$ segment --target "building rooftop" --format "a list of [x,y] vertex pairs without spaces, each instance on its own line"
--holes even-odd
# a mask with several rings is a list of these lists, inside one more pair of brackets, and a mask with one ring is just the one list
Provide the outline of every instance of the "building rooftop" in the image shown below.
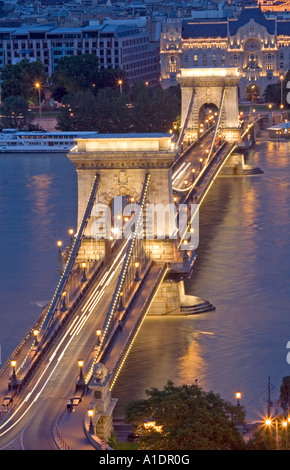
[[191,38],[222,37],[227,38],[227,21],[223,21],[213,20],[207,19],[209,20],[191,21],[187,22],[183,22],[182,27],[182,38],[187,39]]
[[260,8],[261,7],[252,6],[254,7],[248,6],[250,7],[244,7],[238,19],[239,20],[232,20],[229,22],[230,28],[230,33],[232,36],[236,34],[239,28],[246,24],[252,19],[258,24],[265,27],[269,34],[275,34],[275,19],[267,19]]
[[252,19],[258,24],[265,27],[269,34],[274,35],[277,23],[277,34],[288,36],[290,35],[290,19],[278,20],[276,24],[276,18],[266,18],[264,14],[259,7],[245,7],[238,19],[229,19],[228,21],[223,19],[207,19],[187,20],[182,22],[182,38],[184,39],[213,38],[227,38],[229,27],[229,34],[232,36],[236,35],[240,27],[241,27],[248,23]]

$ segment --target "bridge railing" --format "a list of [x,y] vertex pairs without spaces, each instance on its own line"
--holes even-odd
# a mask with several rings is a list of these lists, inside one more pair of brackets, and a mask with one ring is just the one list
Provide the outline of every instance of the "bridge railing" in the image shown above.
[[[140,329],[143,323],[153,301],[156,295],[158,289],[163,280],[164,279],[169,268],[169,264],[166,262],[160,270],[156,279],[154,285],[151,290],[149,295],[143,305],[140,313],[138,318],[130,332],[120,353],[113,369],[110,374],[110,389],[112,389],[115,383],[125,361],[130,351]],[[134,307],[137,296],[136,294],[136,298],[132,299],[132,302],[128,309],[128,316]]]
[[134,305],[148,278],[151,269],[153,265],[153,260],[149,260],[145,267],[141,281],[139,282],[127,303],[126,307],[122,316],[122,320],[120,324],[115,324],[107,338],[107,341],[103,342],[103,346],[101,350],[99,348],[99,354],[97,354],[88,367],[85,374],[85,380],[87,384],[90,381],[93,371],[94,366],[96,362],[100,362],[104,363],[112,348],[117,338],[124,326],[126,321],[130,314]]

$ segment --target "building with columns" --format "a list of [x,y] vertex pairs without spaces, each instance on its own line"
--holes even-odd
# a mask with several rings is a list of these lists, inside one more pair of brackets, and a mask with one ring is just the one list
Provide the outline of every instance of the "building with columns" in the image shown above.
[[239,99],[255,102],[262,98],[264,91],[268,84],[276,83],[290,68],[290,20],[280,20],[275,17],[268,19],[258,6],[245,7],[238,18],[211,20],[191,20],[170,19],[164,24],[160,42],[161,74],[161,82],[163,89],[177,84],[176,76],[180,74],[180,69],[196,67],[214,67],[233,66],[238,67],[241,77],[239,85]]

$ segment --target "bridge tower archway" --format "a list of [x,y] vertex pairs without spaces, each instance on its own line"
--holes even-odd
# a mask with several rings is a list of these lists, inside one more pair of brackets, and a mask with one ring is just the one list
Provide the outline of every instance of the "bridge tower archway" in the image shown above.
[[200,114],[201,108],[208,103],[213,103],[220,112],[220,130],[223,137],[227,142],[236,142],[240,141],[239,122],[238,91],[238,86],[240,79],[239,73],[237,67],[226,67],[218,68],[204,67],[202,68],[188,68],[180,70],[180,74],[177,79],[181,87],[182,106],[181,111],[181,127],[183,130],[183,137],[185,141],[193,141],[197,140],[199,136]]
[[212,102],[210,103],[204,103],[201,107],[199,111],[199,138],[211,125],[215,124],[217,118],[218,112],[218,104]]
[[[172,164],[176,157],[176,147],[174,143],[172,134],[110,134],[78,139],[76,148],[72,150],[68,156],[76,166],[78,182],[78,226],[79,228],[90,192],[91,185],[96,173],[99,174],[99,183],[91,213],[87,223],[79,255],[83,259],[101,259],[105,257],[109,239],[112,234],[112,226],[110,222],[103,230],[101,220],[112,222],[112,215],[111,210],[114,199],[121,196],[123,203],[128,202],[138,205],[144,186],[146,175],[150,174],[150,181],[146,195],[146,204],[167,207],[173,204],[172,173]],[[175,260],[177,252],[177,241],[172,235],[175,231],[175,225],[172,219],[166,217],[164,236],[157,241],[144,238],[144,248],[151,258],[171,262]]]

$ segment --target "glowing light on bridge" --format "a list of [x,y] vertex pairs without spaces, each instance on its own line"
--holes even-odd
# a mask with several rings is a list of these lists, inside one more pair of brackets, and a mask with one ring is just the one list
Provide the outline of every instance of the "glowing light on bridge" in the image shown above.
[[210,77],[208,78],[215,77],[236,77],[240,76],[240,73],[236,67],[205,67],[203,68],[182,68],[181,67],[179,76],[186,78],[187,77],[192,77],[201,78]]

